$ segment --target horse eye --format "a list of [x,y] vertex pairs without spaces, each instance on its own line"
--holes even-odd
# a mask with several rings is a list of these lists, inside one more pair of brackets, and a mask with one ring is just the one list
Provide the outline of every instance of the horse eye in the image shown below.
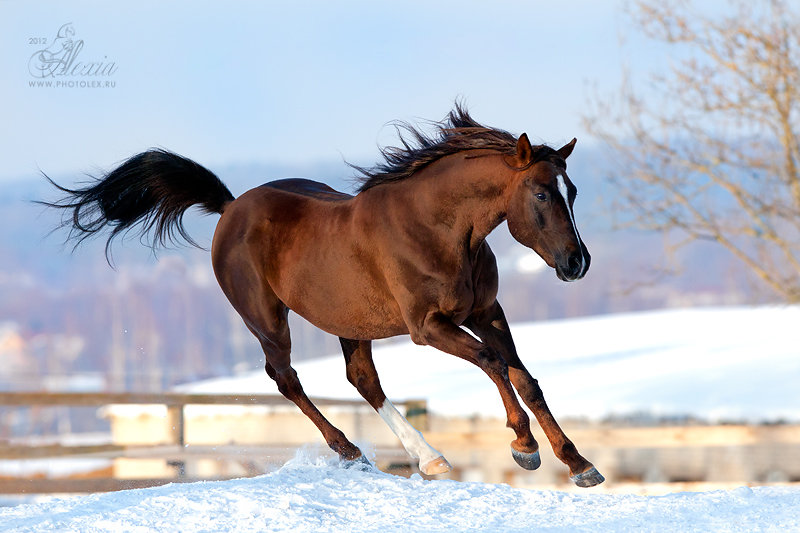
[[540,201],[546,201],[547,199],[547,195],[544,193],[536,193],[535,196],[536,199]]

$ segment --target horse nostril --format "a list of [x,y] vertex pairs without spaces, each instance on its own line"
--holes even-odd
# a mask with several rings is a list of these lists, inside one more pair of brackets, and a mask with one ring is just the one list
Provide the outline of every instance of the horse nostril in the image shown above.
[[571,273],[578,274],[582,266],[582,258],[580,254],[572,254],[568,259],[568,266]]

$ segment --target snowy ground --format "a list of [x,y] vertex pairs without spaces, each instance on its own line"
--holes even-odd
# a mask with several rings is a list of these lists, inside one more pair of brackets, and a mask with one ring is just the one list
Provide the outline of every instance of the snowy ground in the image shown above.
[[513,489],[506,485],[423,480],[419,476],[407,479],[369,469],[344,469],[333,459],[312,459],[301,454],[275,473],[255,478],[229,481],[181,484],[64,499],[0,509],[0,530],[19,532],[240,532],[288,531],[297,532],[336,532],[361,531],[390,532],[463,531],[505,532],[522,531],[573,532],[590,531],[719,532],[800,531],[800,488],[748,488],[700,493],[680,493],[657,497],[593,494],[590,489],[581,494]]
[[[591,489],[577,493],[514,489],[507,486],[438,480],[406,479],[383,473],[342,468],[332,459],[318,459],[302,453],[278,471],[253,479],[189,484],[68,498],[0,509],[0,531],[36,532],[253,531],[378,531],[382,533],[430,531],[676,531],[800,531],[800,488],[766,487],[655,496],[599,494]],[[780,307],[675,310],[512,325],[519,353],[541,384],[556,416],[602,417],[613,413],[690,414],[711,419],[800,419],[800,396],[797,392],[800,364],[797,328],[800,323],[800,307]],[[375,346],[375,360],[384,387],[391,398],[427,398],[429,409],[440,414],[503,416],[496,389],[480,371],[454,357],[408,343]],[[358,398],[345,378],[342,356],[338,355],[295,365],[307,392],[312,396]],[[183,387],[190,392],[277,393],[262,371],[238,378],[213,380]]]

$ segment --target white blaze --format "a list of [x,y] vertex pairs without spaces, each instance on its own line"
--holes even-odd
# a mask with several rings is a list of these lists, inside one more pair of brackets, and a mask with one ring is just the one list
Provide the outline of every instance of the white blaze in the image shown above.
[[[564,199],[567,211],[577,240],[580,246],[581,240],[574,219],[573,213],[568,196],[568,189],[562,174],[557,174],[557,186],[559,191]],[[582,248],[581,249],[581,268],[580,272],[583,273],[585,268],[585,260]]]

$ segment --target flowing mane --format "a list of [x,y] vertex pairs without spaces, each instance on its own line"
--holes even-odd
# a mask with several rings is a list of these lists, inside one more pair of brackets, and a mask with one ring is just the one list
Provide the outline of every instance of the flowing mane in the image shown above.
[[[466,150],[479,149],[491,149],[514,154],[518,138],[507,131],[482,125],[472,118],[465,107],[457,102],[454,108],[444,120],[432,123],[436,131],[431,135],[426,134],[407,122],[398,121],[393,124],[397,130],[402,147],[387,147],[380,149],[385,162],[370,168],[350,165],[361,174],[355,178],[359,185],[357,189],[360,192],[378,185],[403,180],[429,164],[445,156]],[[532,163],[551,158],[556,159],[555,163],[566,168],[565,162],[557,155],[555,150],[545,145],[533,146]]]

